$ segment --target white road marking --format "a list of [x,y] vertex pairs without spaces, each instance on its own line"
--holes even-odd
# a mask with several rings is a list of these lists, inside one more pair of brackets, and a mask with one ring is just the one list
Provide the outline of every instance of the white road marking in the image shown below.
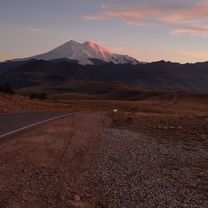
[[63,115],[62,115],[54,117],[53,117],[49,119],[34,123],[24,127],[11,131],[2,135],[0,135],[0,139],[2,138],[13,134],[27,129],[33,127],[35,127],[36,126],[47,122],[56,120],[62,118],[72,115],[77,114],[79,113],[68,113]]

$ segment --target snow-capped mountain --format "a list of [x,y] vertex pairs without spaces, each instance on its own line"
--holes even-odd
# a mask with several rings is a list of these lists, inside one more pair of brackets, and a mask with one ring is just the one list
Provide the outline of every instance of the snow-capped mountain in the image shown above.
[[46,53],[27,58],[21,60],[26,60],[33,59],[42,60],[65,59],[75,60],[79,62],[79,64],[85,65],[88,64],[94,64],[94,60],[99,60],[107,63],[112,62],[116,64],[127,64],[125,63],[134,64],[140,63],[137,60],[127,55],[121,55],[112,53],[111,51],[100,46],[94,42],[90,41],[84,42],[85,43],[80,43],[76,41],[71,40],[60,46]]

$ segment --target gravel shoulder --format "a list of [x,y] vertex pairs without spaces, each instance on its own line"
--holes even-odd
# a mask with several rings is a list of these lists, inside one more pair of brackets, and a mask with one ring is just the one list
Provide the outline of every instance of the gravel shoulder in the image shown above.
[[142,207],[147,208],[162,207],[186,207],[203,208],[208,207],[208,184],[207,180],[208,172],[208,152],[199,143],[195,143],[192,150],[181,144],[175,145],[168,143],[161,143],[152,138],[146,137],[132,131],[117,129],[107,129],[103,135],[98,156],[96,159],[96,164],[88,176],[90,186],[86,186],[86,189],[95,190],[94,195],[100,198],[94,198],[99,207],[109,207],[113,208],[122,207]]

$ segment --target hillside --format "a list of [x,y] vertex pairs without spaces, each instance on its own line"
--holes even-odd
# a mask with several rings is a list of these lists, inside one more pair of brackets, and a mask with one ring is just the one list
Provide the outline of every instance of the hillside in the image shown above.
[[25,97],[14,95],[8,95],[0,93],[0,114],[3,113],[25,112],[29,112],[34,111],[34,112],[43,111],[66,111],[70,109],[71,110],[69,105],[65,104],[56,103],[51,101],[45,101],[35,100],[31,100]]
[[17,89],[40,86],[42,86],[46,89],[58,89],[62,88],[67,90],[68,85],[73,82],[82,82],[88,83],[92,82],[107,83],[120,83],[143,88],[171,90],[188,91],[208,91],[208,86],[207,82],[208,78],[208,63],[184,64],[185,65],[162,61],[153,63],[132,65],[128,64],[124,64],[116,65],[112,63],[111,64],[93,65],[87,65],[85,66],[62,60],[49,61],[37,60],[31,60],[31,61],[11,63],[6,64],[6,63],[0,65],[0,71],[4,71],[0,75],[0,83],[8,83]]

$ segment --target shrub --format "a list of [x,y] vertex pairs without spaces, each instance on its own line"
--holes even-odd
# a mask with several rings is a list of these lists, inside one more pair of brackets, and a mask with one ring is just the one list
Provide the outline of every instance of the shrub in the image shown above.
[[46,100],[47,98],[47,94],[45,93],[33,93],[30,95],[30,99],[35,99]]
[[44,100],[48,98],[47,97],[46,93],[41,93],[38,95],[38,99]]
[[2,92],[6,94],[10,94],[13,95],[14,94],[14,90],[12,88],[9,84],[6,84],[2,86],[0,84],[0,92]]
[[30,99],[37,99],[37,95],[38,94],[34,93],[30,95]]

